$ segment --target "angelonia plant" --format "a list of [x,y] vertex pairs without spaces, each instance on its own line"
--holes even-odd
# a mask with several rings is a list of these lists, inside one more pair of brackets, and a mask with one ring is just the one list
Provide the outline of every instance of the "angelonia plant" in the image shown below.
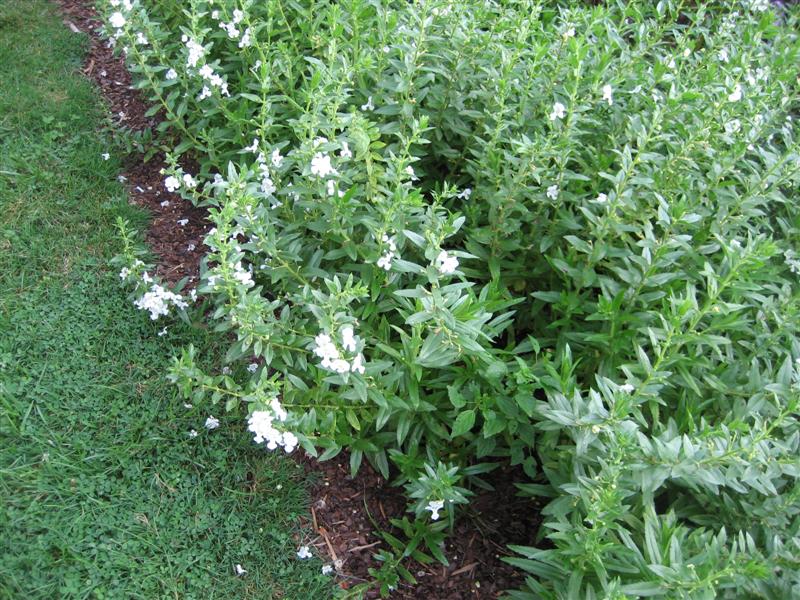
[[[402,527],[441,561],[438,535],[488,473],[503,464],[520,467],[520,493],[547,499],[540,534],[507,560],[527,573],[523,589],[509,592],[513,598],[786,598],[800,595],[800,217],[796,205],[800,176],[797,6],[774,9],[766,0],[699,2],[675,0],[622,2],[482,1],[99,0],[109,41],[124,54],[137,83],[161,118],[159,143],[169,149],[164,186],[207,208],[211,223],[199,292],[213,306],[205,313],[229,348],[226,360],[249,367],[211,374],[199,368],[192,347],[175,360],[169,377],[193,402],[224,402],[227,410],[240,410],[256,443],[328,459],[347,448],[354,473],[365,460],[405,489],[414,518]],[[133,263],[125,278],[139,285]]]

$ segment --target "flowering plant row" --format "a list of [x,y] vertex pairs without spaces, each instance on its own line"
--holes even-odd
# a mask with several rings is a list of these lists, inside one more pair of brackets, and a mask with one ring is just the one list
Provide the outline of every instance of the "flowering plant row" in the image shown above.
[[[529,479],[520,491],[549,498],[542,547],[518,547],[512,562],[531,575],[516,597],[712,597],[729,589],[777,599],[798,592],[800,342],[798,338],[800,220],[791,200],[800,180],[800,157],[794,119],[798,108],[796,13],[773,14],[767,2],[631,2],[592,7],[526,0],[505,3],[429,0],[408,3],[355,0],[337,3],[230,0],[103,0],[109,39],[125,53],[138,83],[164,117],[161,140],[171,148],[164,186],[208,208],[213,223],[199,293],[210,298],[215,327],[234,340],[226,358],[252,368],[216,374],[199,370],[191,347],[177,360],[169,375],[187,397],[246,407],[248,427],[257,442],[291,451],[298,445],[325,460],[347,447],[354,472],[364,460],[405,487],[418,523],[453,518],[454,511],[498,464],[520,465]],[[441,557],[437,523],[416,530],[432,555]],[[156,316],[174,299],[152,289],[141,305]],[[180,167],[184,154],[201,165],[195,174]]]

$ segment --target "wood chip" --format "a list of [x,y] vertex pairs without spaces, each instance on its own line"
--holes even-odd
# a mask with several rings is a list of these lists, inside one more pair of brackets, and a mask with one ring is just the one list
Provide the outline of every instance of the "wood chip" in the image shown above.
[[480,563],[476,562],[473,562],[458,569],[452,573],[451,572],[451,576],[456,576],[465,573],[474,569]]

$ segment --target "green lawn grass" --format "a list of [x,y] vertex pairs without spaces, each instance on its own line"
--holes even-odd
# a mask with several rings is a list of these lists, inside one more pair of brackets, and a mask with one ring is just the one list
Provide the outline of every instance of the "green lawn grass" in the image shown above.
[[[163,338],[155,335],[162,326],[132,306],[107,262],[119,250],[113,223],[118,216],[143,227],[147,216],[129,205],[116,176],[118,161],[102,161],[101,153],[108,151],[102,106],[94,89],[79,73],[85,38],[66,29],[54,8],[42,0],[0,1],[0,598],[329,598],[332,587],[318,560],[300,561],[294,555],[303,533],[296,524],[307,502],[302,471],[292,461],[253,445],[240,418],[226,421],[220,407],[186,409],[164,376],[171,355],[189,341],[213,355],[204,331],[175,323]],[[209,410],[223,421],[220,429],[209,432],[202,427]],[[233,573],[238,562],[249,572],[241,578]],[[194,440],[187,435],[192,428],[201,433]]]

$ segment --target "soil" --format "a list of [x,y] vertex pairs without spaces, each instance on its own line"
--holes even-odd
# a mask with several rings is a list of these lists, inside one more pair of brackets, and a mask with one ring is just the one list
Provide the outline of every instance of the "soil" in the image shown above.
[[[427,565],[414,562],[406,565],[418,582],[414,586],[403,582],[390,598],[400,600],[424,598],[428,600],[498,599],[505,590],[517,588],[524,582],[520,572],[500,559],[510,555],[507,544],[533,545],[539,527],[541,507],[529,498],[518,497],[514,482],[520,475],[515,469],[497,470],[485,478],[495,489],[491,491],[477,490],[467,509],[460,513],[443,551],[450,564],[446,567],[437,562]],[[349,457],[344,453],[329,461],[321,462],[311,458],[303,459],[304,466],[320,479],[312,489],[311,528],[319,534],[313,542],[319,555],[327,558],[327,562],[336,566],[340,587],[347,589],[370,579],[367,569],[381,566],[373,557],[378,550],[390,548],[381,538],[379,531],[388,531],[398,535],[390,523],[390,519],[404,517],[406,502],[401,488],[393,487],[367,464],[363,464],[357,476],[352,479],[349,474]],[[370,590],[366,598],[379,598],[378,590]]]
[[[417,585],[402,583],[390,598],[400,600],[423,598],[428,600],[497,599],[503,591],[519,587],[523,579],[519,572],[500,559],[509,555],[507,544],[533,545],[539,524],[540,507],[531,500],[517,496],[514,480],[518,473],[512,470],[498,470],[487,480],[496,488],[491,492],[477,491],[468,508],[459,516],[443,550],[450,563],[447,567],[436,562],[429,565],[414,563],[406,565],[417,580]],[[335,565],[337,582],[344,590],[371,579],[367,570],[381,566],[373,554],[388,547],[378,531],[392,531],[390,519],[406,516],[406,502],[401,489],[392,486],[368,465],[364,464],[355,479],[349,476],[349,458],[343,452],[339,457],[322,463],[307,457],[297,458],[318,483],[312,489],[312,503],[307,523],[316,534],[313,544],[326,564]],[[145,162],[142,155],[131,155],[124,164],[120,179],[127,185],[132,203],[148,210],[153,218],[145,239],[157,262],[156,274],[171,284],[187,277],[189,288],[196,282],[203,253],[203,238],[211,226],[206,219],[206,211],[195,207],[178,195],[167,192],[163,184],[163,154]],[[65,25],[74,32],[87,34],[90,44],[83,73],[100,88],[111,114],[120,127],[134,131],[155,130],[159,122],[158,115],[148,118],[146,98],[133,88],[124,63],[98,34],[99,20],[90,0],[55,0],[63,12]],[[370,590],[366,598],[379,598],[377,590]]]

